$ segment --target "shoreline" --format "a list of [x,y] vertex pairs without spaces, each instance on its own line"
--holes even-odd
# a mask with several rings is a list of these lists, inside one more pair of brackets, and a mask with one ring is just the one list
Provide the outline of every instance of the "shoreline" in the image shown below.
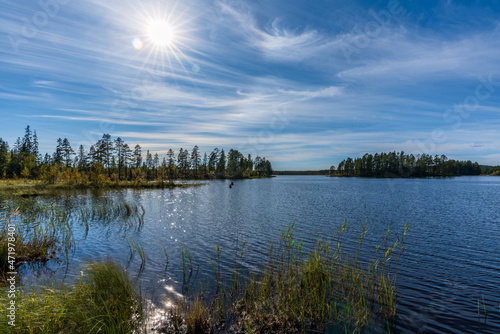
[[[38,180],[20,179],[6,179],[0,180],[0,195],[5,196],[36,196],[46,194],[54,191],[65,190],[84,190],[91,189],[95,190],[114,189],[157,189],[180,188],[208,185],[203,181],[222,180],[233,180],[256,179],[271,178],[276,176],[263,176],[259,177],[248,177],[236,178],[232,177],[216,178],[178,179],[171,181],[107,181],[101,184],[89,183],[72,183],[58,182],[53,184],[49,184],[43,181]],[[183,183],[183,181],[199,181],[195,183]]]

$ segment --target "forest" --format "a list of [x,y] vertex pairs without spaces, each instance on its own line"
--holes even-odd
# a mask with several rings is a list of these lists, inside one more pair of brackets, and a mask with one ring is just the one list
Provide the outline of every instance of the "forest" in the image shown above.
[[482,175],[483,174],[494,176],[500,176],[500,166],[481,166]]
[[377,153],[374,155],[366,153],[363,157],[353,159],[349,157],[339,164],[336,170],[334,165],[330,169],[329,176],[368,177],[384,177],[388,178],[392,177],[405,178],[421,177],[442,176],[477,175],[481,175],[481,168],[477,162],[465,161],[461,161],[449,159],[444,155],[438,155],[432,156],[427,154],[423,154],[415,156],[412,154],[406,154],[403,152]]
[[251,155],[245,156],[237,150],[231,149],[226,153],[223,149],[215,148],[211,153],[202,155],[197,145],[191,151],[181,148],[176,152],[170,148],[167,152],[166,156],[161,159],[158,153],[153,153],[148,150],[144,153],[140,145],[135,145],[133,149],[119,137],[113,140],[109,134],[105,134],[87,150],[82,144],[75,151],[67,138],[58,139],[54,153],[42,155],[39,151],[39,147],[37,133],[26,126],[24,137],[18,137],[11,149],[8,143],[0,138],[0,178],[9,179],[19,178],[41,180],[51,184],[60,181],[71,184],[84,184],[90,182],[94,184],[100,184],[110,181],[159,181],[179,179],[243,178],[260,177],[270,177],[273,172],[270,161],[258,156],[252,159]]

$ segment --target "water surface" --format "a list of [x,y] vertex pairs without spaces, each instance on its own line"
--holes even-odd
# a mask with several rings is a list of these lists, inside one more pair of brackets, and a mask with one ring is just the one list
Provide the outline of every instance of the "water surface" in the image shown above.
[[[106,192],[102,196],[137,203],[144,206],[146,213],[143,227],[139,230],[126,230],[111,224],[93,224],[87,235],[82,227],[74,226],[76,248],[70,260],[67,276],[79,276],[80,265],[87,260],[111,256],[127,266],[131,275],[137,275],[141,261],[137,255],[130,260],[130,250],[127,240],[133,239],[143,245],[148,260],[140,276],[142,285],[160,301],[167,287],[181,292],[181,249],[190,249],[195,264],[193,276],[209,282],[215,257],[215,245],[220,243],[222,252],[222,266],[229,273],[241,249],[242,240],[246,241],[249,247],[239,266],[256,272],[268,251],[269,242],[277,240],[281,231],[295,221],[298,240],[303,238],[307,246],[318,232],[327,240],[347,220],[350,227],[346,247],[354,247],[354,238],[359,231],[361,222],[366,221],[369,230],[366,241],[369,252],[380,243],[388,228],[401,231],[405,222],[412,225],[407,247],[400,261],[397,285],[399,293],[398,325],[397,332],[410,333],[500,333],[500,177],[483,176],[427,179],[393,179],[329,178],[321,176],[279,176],[271,179],[239,180],[230,190],[228,180],[209,181],[207,186],[161,190],[125,190]],[[478,321],[478,298],[484,297],[487,313],[486,325],[483,311]],[[65,201],[80,201],[93,198],[90,194],[64,197]],[[161,245],[165,246],[170,260],[168,265]]]

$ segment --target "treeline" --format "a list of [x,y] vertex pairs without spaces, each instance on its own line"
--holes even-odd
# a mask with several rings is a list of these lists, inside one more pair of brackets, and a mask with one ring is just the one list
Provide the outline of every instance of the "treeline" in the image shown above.
[[482,174],[494,176],[500,176],[500,166],[481,166],[481,170]]
[[54,153],[42,155],[39,151],[37,133],[26,126],[24,137],[19,137],[11,149],[9,144],[0,137],[0,178],[26,178],[43,180],[49,183],[54,183],[59,180],[71,183],[102,183],[108,181],[129,181],[172,180],[182,178],[208,179],[213,178],[238,178],[271,176],[273,172],[271,164],[267,159],[258,156],[252,159],[251,155],[245,156],[237,150],[230,149],[227,153],[222,149],[215,148],[212,152],[201,154],[197,145],[190,151],[182,148],[176,153],[170,148],[165,157],[161,158],[157,153],[153,153],[147,150],[144,155],[140,145],[135,145],[133,149],[119,137],[113,140],[109,134],[105,135],[87,150],[81,144],[75,152],[67,138],[57,140],[57,145]]
[[329,170],[318,170],[314,171],[273,171],[274,175],[327,175],[329,174]]
[[442,176],[477,175],[481,175],[481,169],[477,162],[452,160],[443,155],[438,155],[432,156],[427,154],[423,154],[415,156],[412,154],[407,155],[403,152],[377,153],[375,155],[365,154],[363,157],[354,159],[350,158],[344,160],[339,164],[337,170],[333,165],[330,169],[329,176],[336,176],[373,177],[397,177],[404,178],[419,177]]

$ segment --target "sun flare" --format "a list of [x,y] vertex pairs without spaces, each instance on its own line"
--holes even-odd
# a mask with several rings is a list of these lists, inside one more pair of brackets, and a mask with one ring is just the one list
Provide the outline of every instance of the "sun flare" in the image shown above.
[[172,28],[168,22],[162,21],[154,21],[149,24],[148,31],[148,35],[150,39],[155,45],[160,46],[167,46],[172,44],[174,40],[175,34]]
[[189,46],[193,44],[193,31],[195,31],[191,25],[193,18],[183,15],[190,12],[178,7],[178,3],[169,1],[161,6],[141,6],[137,7],[137,11],[133,26],[135,31],[131,41],[132,47],[137,51],[136,56],[141,58],[143,62],[143,67],[153,66],[157,72],[161,69],[165,72],[173,72],[178,69],[185,71],[189,70],[185,64],[193,64],[185,51],[193,49]]

